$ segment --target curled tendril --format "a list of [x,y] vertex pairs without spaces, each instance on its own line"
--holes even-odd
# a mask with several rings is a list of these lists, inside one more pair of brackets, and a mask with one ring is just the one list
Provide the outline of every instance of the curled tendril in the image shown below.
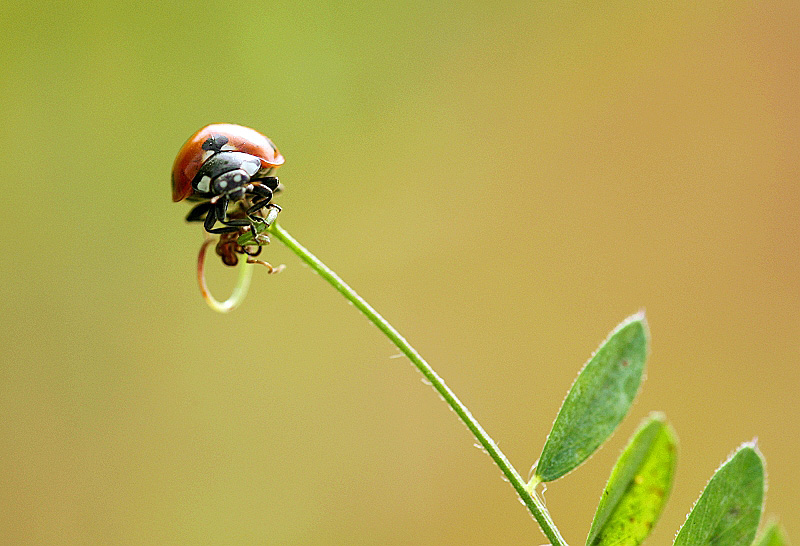
[[[213,310],[222,313],[227,313],[239,306],[247,294],[253,273],[253,264],[265,265],[269,274],[278,274],[286,267],[282,265],[275,267],[264,261],[253,258],[261,252],[261,246],[254,253],[247,247],[242,247],[236,244],[235,238],[220,238],[216,248],[218,254],[225,265],[236,266],[238,263],[239,275],[236,284],[230,297],[222,302],[215,299],[208,288],[205,276],[205,262],[207,249],[215,240],[208,237],[202,244],[198,255],[197,270],[197,277],[202,297]],[[239,258],[237,253],[246,254],[248,259],[239,262]]]
[[203,243],[198,254],[197,271],[197,277],[202,297],[211,308],[216,311],[222,313],[228,313],[240,305],[247,293],[249,288],[253,270],[252,264],[247,261],[243,261],[239,266],[239,275],[236,284],[230,297],[226,300],[222,302],[215,299],[208,288],[205,277],[205,259],[208,246],[214,242],[213,239],[206,239]]

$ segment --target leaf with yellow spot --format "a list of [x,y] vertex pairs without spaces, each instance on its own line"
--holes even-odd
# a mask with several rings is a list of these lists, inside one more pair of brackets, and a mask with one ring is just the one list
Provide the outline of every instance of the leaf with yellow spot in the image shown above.
[[618,546],[636,546],[646,538],[660,515],[670,490],[676,464],[676,437],[662,414],[653,414],[647,418],[634,435],[614,466],[598,507],[586,542],[587,546],[613,545]]

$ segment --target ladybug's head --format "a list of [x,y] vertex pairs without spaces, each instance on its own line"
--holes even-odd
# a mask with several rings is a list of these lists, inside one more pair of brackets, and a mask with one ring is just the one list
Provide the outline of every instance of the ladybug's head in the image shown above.
[[244,198],[246,191],[246,187],[250,181],[250,176],[244,169],[236,169],[224,173],[215,178],[212,185],[212,192],[217,195],[226,194],[231,200],[235,201]]
[[[251,178],[261,170],[261,162],[259,158],[242,152],[234,151],[218,151],[205,160],[198,171],[192,183],[192,187],[202,194],[225,195],[232,200],[238,200],[243,198],[246,192],[246,187],[250,182]],[[219,138],[213,137],[205,141],[204,145],[213,146],[223,145]]]

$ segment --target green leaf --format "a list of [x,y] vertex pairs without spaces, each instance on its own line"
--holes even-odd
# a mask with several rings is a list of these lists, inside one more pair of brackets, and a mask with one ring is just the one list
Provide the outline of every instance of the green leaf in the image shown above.
[[702,546],[706,545],[721,546],[750,546],[755,536],[762,510],[765,485],[764,461],[754,444],[747,443],[740,447],[714,474],[680,530],[674,542],[674,546]]
[[618,546],[634,546],[640,544],[647,537],[658,518],[665,503],[672,483],[676,461],[676,437],[662,414],[652,414],[639,428],[619,458],[611,474],[598,507],[586,542],[587,546],[613,545]]
[[753,546],[788,546],[789,543],[784,530],[782,528],[777,522],[770,522],[753,544]]
[[610,436],[627,413],[640,386],[648,349],[648,333],[644,315],[640,313],[629,318],[616,328],[583,368],[570,390],[557,416],[537,465],[534,481],[545,482],[555,480],[580,465]]

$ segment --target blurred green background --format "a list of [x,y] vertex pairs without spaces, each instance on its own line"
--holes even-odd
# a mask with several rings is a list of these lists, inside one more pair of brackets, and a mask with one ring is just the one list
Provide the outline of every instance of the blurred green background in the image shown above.
[[[267,260],[289,266],[279,277],[259,272],[242,309],[222,317],[203,304],[193,274],[202,229],[183,223],[189,206],[171,203],[169,175],[173,158],[188,135],[207,123],[233,121],[267,133],[284,154],[281,224],[346,279],[403,332],[461,397],[524,475],[536,459],[556,412],[578,369],[617,322],[645,307],[653,336],[648,378],[629,418],[596,457],[546,491],[547,505],[569,543],[582,544],[612,463],[638,423],[651,410],[664,410],[682,441],[676,487],[650,543],[667,544],[714,470],[738,444],[756,437],[767,459],[770,481],[765,513],[781,515],[791,536],[798,540],[800,387],[800,108],[800,8],[795,0],[759,2],[581,3],[482,2],[186,3],[4,2],[0,26],[0,127],[10,159],[2,170],[2,365],[0,369],[0,541],[8,544],[541,544],[545,539],[493,464],[416,372],[365,319],[277,242],[263,252]],[[235,273],[214,262],[209,280],[220,297],[232,286]]]

